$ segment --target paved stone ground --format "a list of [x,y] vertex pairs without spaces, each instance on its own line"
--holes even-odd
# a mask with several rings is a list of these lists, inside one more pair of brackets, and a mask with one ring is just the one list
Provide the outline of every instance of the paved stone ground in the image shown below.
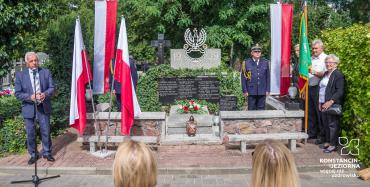
[[[249,186],[251,167],[251,154],[253,147],[247,149],[247,153],[241,153],[237,146],[211,145],[183,145],[179,146],[157,146],[153,147],[158,164],[160,175],[158,179],[158,187],[197,186],[227,186],[231,187],[236,186]],[[94,186],[113,186],[112,179],[110,175],[111,168],[113,161],[113,155],[106,158],[100,158],[92,156],[88,151],[89,146],[76,142],[77,135],[67,131],[64,135],[53,140],[53,154],[56,158],[56,162],[48,162],[44,159],[38,160],[38,166],[50,174],[62,174],[61,178],[55,179],[45,182],[39,186],[54,186],[52,187],[64,186],[68,187],[75,186],[87,187]],[[328,164],[320,163],[320,159],[330,159],[343,158],[337,153],[324,154],[316,145],[308,144],[299,144],[297,152],[293,153],[298,168],[301,173],[302,186],[307,187],[329,187],[333,186],[344,187],[361,187],[370,186],[370,181],[365,182],[355,178],[336,178],[332,177],[328,174],[320,173],[320,169],[329,169]],[[27,162],[30,157],[26,154],[21,155],[13,155],[0,159],[0,187],[7,186],[32,186],[31,184],[25,185],[10,185],[8,181],[15,180],[31,179],[34,165],[28,167]],[[10,168],[16,169],[11,172],[6,171]],[[41,178],[45,172],[39,172]],[[354,170],[345,170],[354,173]],[[21,174],[17,177],[13,174]],[[79,172],[74,171],[74,167]],[[95,172],[98,170],[103,172]]]
[[[247,149],[247,153],[241,153],[237,146],[211,145],[181,145],[179,146],[162,146],[154,147],[156,157],[158,162],[159,168],[173,168],[196,167],[234,167],[251,168],[251,154],[253,151],[253,146],[249,149]],[[77,135],[67,131],[63,136],[60,136],[53,141],[53,154],[56,159],[56,162],[48,162],[44,159],[40,159],[38,162],[38,167],[85,167],[108,168],[112,166],[114,155],[104,158],[99,158],[94,156],[89,153],[89,146],[76,141]],[[302,144],[298,143],[297,152],[293,153],[297,166],[303,168],[307,166],[321,166],[320,159],[327,158],[342,158],[338,153],[325,154],[315,145],[309,143],[307,144]],[[12,155],[0,159],[0,167],[18,166],[27,167],[33,167],[26,164],[29,158],[28,154],[24,154],[22,155]],[[109,147],[113,149],[115,147]]]
[[[158,176],[158,183],[157,187],[246,187],[250,186],[251,174],[236,174],[234,175],[162,175]],[[46,180],[39,185],[41,187],[45,186],[62,187],[113,187],[113,179],[111,175],[63,175],[59,178]],[[305,172],[300,174],[301,187],[366,187],[370,186],[370,181],[364,181],[354,178],[334,178],[313,172]],[[0,174],[0,187],[24,187],[35,186],[31,183],[17,184],[10,184],[10,181],[15,180],[21,180],[28,179],[32,176],[20,175],[22,176],[14,175],[8,175]]]

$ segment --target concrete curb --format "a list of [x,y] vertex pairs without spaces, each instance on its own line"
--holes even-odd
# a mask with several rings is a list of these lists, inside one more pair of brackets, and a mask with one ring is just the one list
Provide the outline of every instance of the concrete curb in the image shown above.
[[[239,174],[252,174],[252,167],[186,167],[184,168],[159,168],[158,174],[163,175],[216,175]],[[103,168],[89,167],[39,167],[37,172],[41,175],[111,175],[112,173],[110,167]],[[34,174],[34,167],[15,167],[11,166],[9,167],[0,167],[0,173],[4,174],[30,175]],[[298,170],[300,173],[309,172],[318,172],[322,169],[328,168],[323,165],[313,165],[311,166],[298,166]]]

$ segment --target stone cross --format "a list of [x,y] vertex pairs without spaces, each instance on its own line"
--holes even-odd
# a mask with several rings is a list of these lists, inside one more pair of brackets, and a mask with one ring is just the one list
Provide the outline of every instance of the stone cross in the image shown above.
[[158,49],[157,53],[158,61],[159,64],[163,64],[164,62],[164,48],[166,47],[170,47],[171,45],[171,44],[170,40],[164,40],[164,34],[158,34],[158,40],[153,40],[151,41],[151,45],[152,47],[156,47]]

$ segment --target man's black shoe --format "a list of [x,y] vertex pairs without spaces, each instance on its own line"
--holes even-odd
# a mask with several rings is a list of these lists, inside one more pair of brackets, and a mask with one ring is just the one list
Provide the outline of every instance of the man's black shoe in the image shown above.
[[321,139],[316,139],[315,142],[316,145],[322,144],[323,142],[322,143]]
[[323,149],[327,149],[330,145],[329,143],[323,143],[325,144],[321,144],[320,143],[319,148]]
[[43,155],[43,158],[46,158],[48,162],[49,161],[53,162],[56,160],[50,155]]
[[31,157],[28,162],[29,165],[31,165],[35,163],[38,159],[38,156],[33,156],[35,157]]
[[317,136],[309,136],[308,140],[309,139],[317,139]]

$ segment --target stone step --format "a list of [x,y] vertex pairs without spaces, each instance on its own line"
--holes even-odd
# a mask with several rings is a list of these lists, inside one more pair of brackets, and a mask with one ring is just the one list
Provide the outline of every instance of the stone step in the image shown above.
[[172,154],[176,154],[177,155],[181,153],[191,153],[189,154],[196,152],[196,153],[204,155],[209,154],[222,153],[226,152],[226,149],[224,145],[221,145],[215,144],[213,145],[162,145],[157,147],[159,153],[160,152],[165,153],[166,156],[168,156]]
[[[167,129],[167,134],[171,135],[174,134],[186,134],[186,128],[185,126],[183,127],[172,127]],[[202,134],[213,134],[213,130],[212,127],[199,127],[198,125],[197,129],[197,133]]]
[[220,138],[214,135],[210,134],[197,134],[193,137],[190,137],[186,134],[175,134],[173,135],[168,135],[162,140],[161,141],[161,145],[189,145],[193,144],[202,145],[222,144],[222,142]]

